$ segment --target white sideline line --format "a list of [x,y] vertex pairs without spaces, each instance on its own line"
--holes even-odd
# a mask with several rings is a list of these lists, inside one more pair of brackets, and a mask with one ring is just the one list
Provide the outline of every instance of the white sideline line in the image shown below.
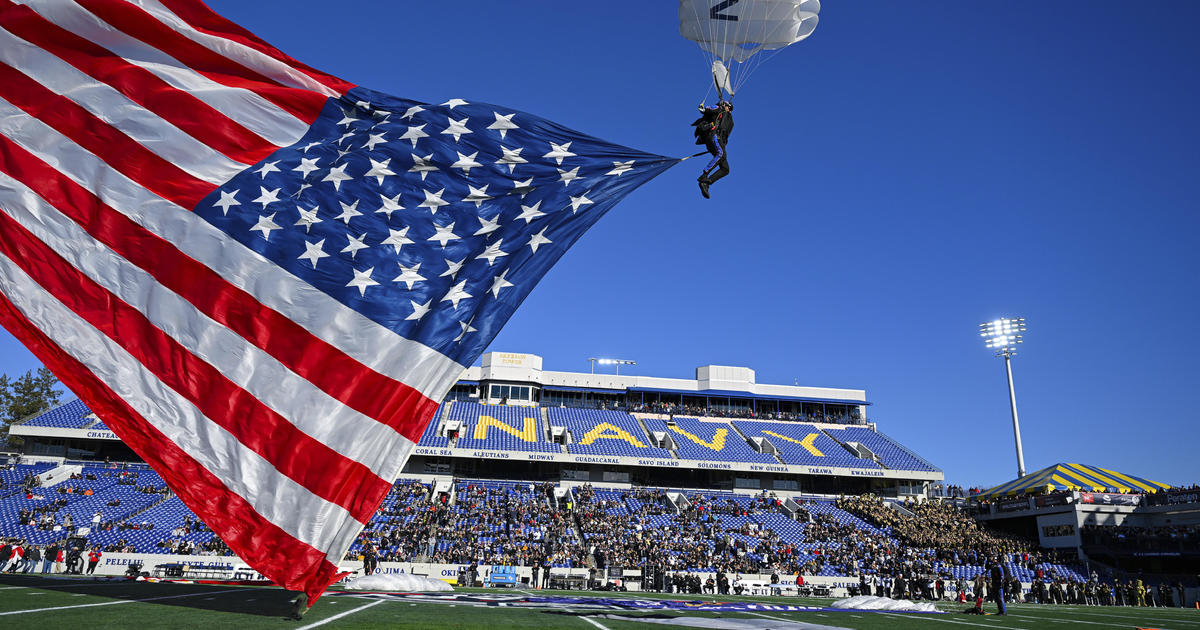
[[789,619],[777,617],[751,611],[742,611],[749,614],[773,620],[786,622],[789,623],[797,623],[794,621]]
[[[1109,619],[1120,619],[1134,621],[1146,621],[1156,623],[1167,623],[1191,625],[1200,625],[1200,621],[1185,619],[1173,616],[1166,611],[1174,610],[1187,611],[1192,610],[1187,608],[1177,609],[1163,609],[1150,615],[1138,614],[1136,608],[1126,607],[1110,607],[1104,612],[1099,612],[1106,607],[1082,609],[1072,609],[1071,613],[1079,615],[1099,616]],[[1153,617],[1155,613],[1159,617]],[[1183,614],[1192,614],[1186,612]]]
[[297,630],[306,630],[318,627],[357,612],[384,602],[385,600],[379,599],[354,609],[337,614],[322,620],[296,629]]
[[[930,621],[963,625],[969,625],[982,627],[995,628],[996,626],[992,624],[987,624],[971,622],[959,620],[945,619],[939,616],[929,615],[908,615],[892,613],[880,613],[878,614],[894,617],[900,617],[908,619],[920,619]],[[1028,630],[1018,626],[1013,626],[1019,630]]]
[[[589,623],[602,630],[610,630],[610,629],[596,621],[590,618],[585,616],[578,617]],[[297,630],[303,630],[302,628]]]
[[1092,625],[1098,625],[1114,627],[1126,627],[1128,622],[1119,624],[1113,623],[1105,623],[1073,619],[1061,619],[1046,617],[1023,615],[1018,615],[1010,613],[1008,616],[1018,618],[1057,623],[1087,624]]
[[59,610],[116,605],[132,603],[146,602],[180,598],[193,597],[238,591],[244,590],[242,589],[229,589],[220,591],[209,591],[197,593],[190,593],[131,600],[121,600],[106,602],[77,605],[51,607],[36,609],[29,609],[13,611],[0,612],[0,616],[53,611]]

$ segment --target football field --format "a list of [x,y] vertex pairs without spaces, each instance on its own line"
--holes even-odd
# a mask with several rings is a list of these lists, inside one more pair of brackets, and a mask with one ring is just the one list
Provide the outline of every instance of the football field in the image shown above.
[[[290,618],[292,594],[278,588],[118,581],[109,579],[71,579],[0,575],[0,628],[260,628],[374,628],[451,629],[562,628],[622,630],[685,627],[782,629],[827,627],[869,630],[968,630],[972,628],[995,628],[1100,630],[1104,628],[1156,628],[1176,630],[1200,630],[1200,612],[1194,609],[1130,608],[1012,605],[1007,616],[960,614],[963,605],[944,603],[938,607],[950,614],[924,614],[817,610],[832,603],[831,599],[784,597],[728,597],[547,591],[460,589],[448,594],[370,594],[331,590],[299,622]],[[638,609],[639,601],[652,604],[654,600],[687,601],[678,609]],[[741,610],[708,611],[713,601],[752,604]],[[815,610],[797,611],[787,607],[811,607]],[[622,605],[611,600],[635,600]],[[571,598],[565,602],[544,598]]]

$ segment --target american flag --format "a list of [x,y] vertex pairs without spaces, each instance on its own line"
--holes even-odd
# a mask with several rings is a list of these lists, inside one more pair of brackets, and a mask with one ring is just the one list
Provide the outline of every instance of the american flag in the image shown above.
[[339,575],[338,563],[381,502],[443,396],[484,349],[545,272],[585,230],[625,195],[678,161],[613,145],[524,112],[460,99],[425,104],[361,88],[303,65],[191,0],[0,0],[0,320],[166,479],[172,490],[242,558],[275,582],[317,598]]

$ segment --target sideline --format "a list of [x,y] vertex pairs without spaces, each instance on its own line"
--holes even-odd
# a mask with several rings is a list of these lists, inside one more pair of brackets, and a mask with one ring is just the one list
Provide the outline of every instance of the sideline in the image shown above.
[[92,607],[107,606],[134,603],[156,601],[218,594],[222,593],[237,592],[245,591],[243,589],[226,589],[228,590],[180,594],[132,600],[120,600],[105,602],[76,605],[49,607],[45,608],[0,612],[0,616],[23,614]]
[[610,629],[589,617],[585,616],[581,616],[577,617],[589,623],[602,630],[610,630]]
[[311,628],[315,628],[371,607],[382,603],[387,600],[376,600],[352,610],[342,612],[314,623],[297,628],[296,630],[307,630]]
[[[882,612],[877,614],[893,617],[902,617],[908,619],[920,619],[930,621],[963,625],[968,625],[991,628],[996,628],[995,625],[958,620],[946,619],[941,616],[925,615],[903,615],[895,613],[890,613]],[[1028,629],[1018,626],[1012,626],[1018,630],[1028,630]]]

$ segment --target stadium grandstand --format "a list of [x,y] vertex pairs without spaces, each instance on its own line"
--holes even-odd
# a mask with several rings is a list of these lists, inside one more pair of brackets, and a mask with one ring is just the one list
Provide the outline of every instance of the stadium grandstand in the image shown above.
[[[462,566],[518,566],[524,580],[565,586],[596,585],[615,574],[624,586],[647,589],[671,588],[669,575],[684,572],[789,575],[792,582],[920,597],[937,583],[952,592],[984,573],[987,561],[998,558],[1031,594],[1039,583],[1084,584],[1098,566],[1115,582],[1137,570],[1171,570],[1200,557],[1196,494],[1105,469],[1063,463],[976,496],[928,500],[944,482],[942,471],[868,421],[866,393],[860,390],[758,384],[751,368],[704,365],[689,379],[544,371],[535,355],[493,352],[463,374],[423,433],[403,474],[347,554],[343,567],[354,568],[368,555],[393,568],[410,562],[455,576]],[[118,563],[140,558],[227,556],[230,550],[79,401],[72,401],[11,426],[24,445],[0,473],[0,537],[45,547],[79,535]],[[1045,485],[1086,474],[1137,481],[1119,487]],[[1166,553],[1147,563],[1129,544],[1136,539]],[[213,559],[232,570],[237,559]]]

